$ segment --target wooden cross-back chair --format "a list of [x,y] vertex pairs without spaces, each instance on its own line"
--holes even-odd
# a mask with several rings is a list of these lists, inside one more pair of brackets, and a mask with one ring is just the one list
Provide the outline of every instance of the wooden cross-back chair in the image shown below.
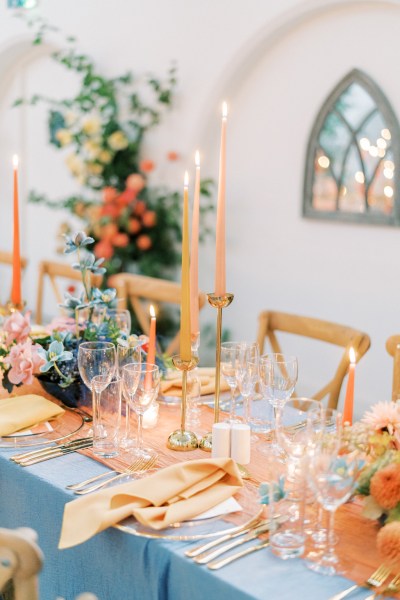
[[[59,286],[59,279],[65,279],[80,282],[83,280],[80,272],[75,270],[69,265],[62,263],[47,261],[42,261],[39,265],[39,273],[37,297],[36,310],[36,324],[42,324],[43,312],[43,302],[45,281],[47,277],[50,282],[53,292],[58,304],[62,303],[63,299],[63,296]],[[102,281],[102,276],[98,275],[91,275],[91,281],[92,285],[99,287]]]
[[386,349],[389,355],[393,357],[393,369],[392,392],[392,400],[396,402],[400,397],[400,334],[396,334],[388,338],[386,342]]
[[349,354],[350,347],[354,348],[357,362],[370,348],[370,339],[367,334],[350,327],[314,318],[274,311],[264,311],[259,316],[259,326],[257,340],[261,355],[264,351],[265,339],[269,341],[273,353],[283,353],[275,332],[284,332],[329,343],[345,349],[333,377],[324,387],[312,396],[315,400],[321,400],[328,396],[328,407],[333,409],[337,407],[342,384],[350,363]]
[[[157,306],[164,303],[180,305],[181,299],[181,285],[175,282],[146,276],[126,273],[122,273],[112,276],[109,280],[109,284],[117,289],[117,295],[120,301],[119,306],[122,308],[127,308],[129,302],[140,326],[144,334],[149,335],[149,304],[151,303]],[[169,344],[165,351],[169,355],[176,353],[179,349],[179,331]],[[201,309],[205,303],[205,293],[199,292],[199,308]]]
[[[13,256],[12,252],[0,251],[0,264],[9,265],[11,266],[13,263]],[[22,269],[25,269],[27,265],[27,259],[22,257],[21,258],[21,265]]]

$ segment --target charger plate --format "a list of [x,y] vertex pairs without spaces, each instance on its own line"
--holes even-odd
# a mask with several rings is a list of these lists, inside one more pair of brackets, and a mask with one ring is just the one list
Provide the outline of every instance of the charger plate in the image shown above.
[[0,448],[17,448],[41,446],[46,446],[64,440],[77,433],[85,424],[82,415],[69,410],[59,417],[47,420],[49,427],[42,423],[29,428],[29,432],[19,432],[5,436],[0,436]]
[[257,518],[261,516],[264,508],[260,508],[257,513],[249,518],[248,512],[240,511],[206,519],[196,519],[180,523],[176,523],[162,530],[155,530],[144,526],[131,517],[114,526],[115,528],[128,534],[147,538],[158,539],[162,539],[174,541],[193,541],[203,539],[216,537],[220,535],[235,533],[253,522]]

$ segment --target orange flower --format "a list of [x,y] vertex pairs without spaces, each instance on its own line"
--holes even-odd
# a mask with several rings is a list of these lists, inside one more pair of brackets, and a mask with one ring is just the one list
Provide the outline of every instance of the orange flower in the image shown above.
[[138,216],[140,216],[144,214],[146,210],[146,204],[144,201],[140,200],[139,199],[136,203],[134,210],[134,214]]
[[152,245],[152,242],[149,236],[143,234],[138,237],[136,241],[137,245],[138,248],[143,251],[146,251],[150,249]]
[[386,510],[390,510],[396,507],[400,500],[400,464],[391,464],[376,472],[371,479],[370,486],[370,492],[379,505]]
[[155,166],[154,162],[148,159],[146,159],[141,161],[139,167],[142,172],[148,173],[154,170]]
[[130,233],[135,234],[139,232],[141,228],[141,224],[139,220],[134,218],[133,218],[129,220],[128,229]]
[[377,547],[380,554],[385,561],[392,566],[394,570],[400,569],[400,521],[395,521],[384,526],[379,532],[377,536]]
[[145,226],[150,228],[155,226],[157,217],[155,211],[147,211],[143,214],[142,221],[144,225]]
[[179,159],[179,156],[177,152],[173,151],[169,151],[167,154],[167,159],[171,161],[175,161]]
[[126,247],[129,243],[129,236],[125,233],[119,233],[113,237],[111,241],[112,241],[113,246],[118,247]]
[[102,228],[101,235],[102,240],[105,240],[110,241],[114,236],[118,234],[118,228],[116,224],[114,223],[109,223]]
[[113,187],[109,186],[110,187],[105,187],[103,190],[103,201],[106,203],[113,202],[117,196],[118,194],[117,190]]
[[98,258],[105,258],[106,260],[110,259],[113,255],[114,254],[114,250],[112,245],[108,240],[104,240],[97,243],[94,248],[94,253],[97,259]]
[[121,213],[121,208],[113,203],[108,203],[102,206],[101,215],[110,217],[114,219],[119,217]]
[[117,200],[119,205],[126,206],[128,205],[135,200],[136,196],[136,191],[131,189],[127,189],[119,195]]
[[145,181],[142,175],[138,174],[132,174],[130,175],[129,175],[126,181],[126,187],[131,190],[136,191],[134,192],[138,193],[143,189],[145,185]]
[[74,211],[77,216],[82,217],[84,216],[85,212],[85,206],[83,202],[77,202],[74,207]]

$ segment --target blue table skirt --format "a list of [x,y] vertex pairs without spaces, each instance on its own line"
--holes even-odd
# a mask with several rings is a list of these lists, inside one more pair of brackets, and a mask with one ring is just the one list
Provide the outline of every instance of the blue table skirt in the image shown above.
[[[64,487],[70,483],[85,479],[106,470],[104,466],[82,455],[72,454],[23,469],[8,459],[16,451],[2,450],[0,454],[0,526],[12,528],[26,526],[36,529],[39,536],[39,544],[45,555],[44,568],[40,576],[40,600],[54,600],[59,596],[71,600],[84,591],[95,593],[100,600],[222,600],[226,599],[293,600],[302,597],[306,600],[324,600],[347,587],[350,583],[344,579],[323,577],[308,570],[300,559],[283,561],[274,556],[266,548],[215,572],[194,563],[182,554],[192,543],[176,542],[139,538],[111,528],[76,548],[61,551],[57,548],[65,503],[75,496]],[[365,598],[365,590],[353,595],[354,600]]]

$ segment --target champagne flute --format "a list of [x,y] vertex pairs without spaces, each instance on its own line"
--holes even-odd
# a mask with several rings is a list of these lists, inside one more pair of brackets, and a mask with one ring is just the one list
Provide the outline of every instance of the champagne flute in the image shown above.
[[315,494],[317,500],[328,513],[327,542],[327,547],[316,556],[315,563],[309,560],[305,562],[309,568],[319,573],[327,575],[344,574],[345,566],[335,552],[335,538],[334,527],[335,513],[338,507],[346,502],[351,496],[355,488],[362,463],[357,452],[346,454],[340,453],[340,434],[334,435],[326,434],[322,431],[320,435],[316,437],[309,453],[309,479],[311,487]]
[[[280,409],[293,393],[297,381],[298,371],[297,357],[278,353],[271,353],[261,356],[260,361],[260,375],[261,389],[264,396],[271,404],[274,410],[275,422]],[[276,436],[272,434],[272,441],[268,448],[261,448],[261,451],[266,454],[273,454],[279,456],[282,454],[282,450],[276,440]]]
[[245,422],[249,422],[250,418],[250,403],[251,397],[254,392],[255,386],[259,379],[259,348],[257,343],[248,343],[244,342],[239,344],[237,359],[235,366],[235,375],[239,390],[244,400],[244,418]]
[[[92,392],[93,417],[99,422],[99,402],[101,392],[106,388],[113,378],[116,368],[116,352],[114,344],[110,342],[84,342],[79,345],[78,356],[78,367],[81,377],[85,384]],[[93,385],[93,378],[100,375],[96,381],[96,385]]]
[[137,415],[137,443],[133,453],[137,456],[148,459],[156,455],[155,451],[151,449],[143,447],[142,425],[144,413],[150,405],[157,397],[159,391],[160,381],[160,372],[157,365],[149,363],[145,364],[132,363],[123,367],[122,372],[124,387],[129,399],[131,406],[135,411]]
[[[143,340],[137,339],[130,339],[122,344],[118,344],[117,349],[117,359],[119,375],[122,379],[122,370],[125,365],[132,363],[141,363],[142,359],[142,355],[141,348],[143,344]],[[129,448],[134,446],[135,442],[131,435],[131,431],[130,406],[127,394],[125,394],[123,386],[123,396],[125,400],[125,431],[120,440],[120,444],[122,448]]]
[[236,377],[236,370],[239,352],[241,343],[237,342],[224,342],[221,346],[221,371],[230,389],[231,397],[229,418],[228,416],[227,422],[234,423],[238,423],[242,421],[236,414],[236,401],[235,394],[238,387],[238,383]]

